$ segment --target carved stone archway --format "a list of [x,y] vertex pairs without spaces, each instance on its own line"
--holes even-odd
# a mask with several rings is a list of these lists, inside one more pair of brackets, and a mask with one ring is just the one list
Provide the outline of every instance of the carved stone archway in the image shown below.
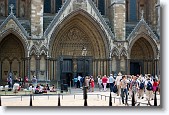
[[156,50],[152,48],[154,48],[149,41],[148,42],[145,38],[141,37],[142,38],[137,39],[133,45],[130,50],[130,74],[136,74],[134,75],[141,74],[150,74],[155,75],[155,59],[154,54],[157,52],[153,52]]
[[10,34],[8,35],[4,38],[3,39],[0,43],[0,67],[1,65],[0,71],[1,71],[0,73],[2,77],[1,76],[2,81],[5,81],[10,71],[11,72],[12,72],[14,76],[21,77],[23,77],[25,72],[24,67],[25,50],[23,45],[21,41],[13,34]]
[[[73,72],[78,74],[78,70],[81,75],[84,75],[80,73],[84,73],[84,67],[79,68],[81,67],[78,66],[80,63],[83,67],[83,63],[87,66],[86,69],[87,74],[93,75],[95,77],[100,74],[101,75],[108,74],[109,70],[108,67],[109,47],[109,41],[107,41],[107,37],[106,36],[98,24],[89,15],[81,10],[80,10],[71,15],[71,17],[66,18],[57,28],[53,34],[53,38],[51,38],[50,42],[52,47],[49,50],[50,54],[49,55],[53,58],[58,59],[57,61],[59,64],[59,58],[61,55],[64,56],[64,59],[71,59],[70,65],[72,68]],[[86,58],[87,60],[88,61],[82,62],[83,58],[82,53],[82,48],[86,46],[87,52]],[[57,71],[58,76],[60,71]],[[58,66],[62,66],[60,65],[58,64]],[[76,70],[77,67],[77,72]]]

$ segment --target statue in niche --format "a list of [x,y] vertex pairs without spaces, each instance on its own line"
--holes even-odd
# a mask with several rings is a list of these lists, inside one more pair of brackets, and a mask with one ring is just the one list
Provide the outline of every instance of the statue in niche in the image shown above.
[[25,7],[24,3],[21,4],[20,13],[20,17],[24,17],[25,15]]
[[0,5],[0,16],[4,16],[5,14],[5,7],[3,2],[1,2]]

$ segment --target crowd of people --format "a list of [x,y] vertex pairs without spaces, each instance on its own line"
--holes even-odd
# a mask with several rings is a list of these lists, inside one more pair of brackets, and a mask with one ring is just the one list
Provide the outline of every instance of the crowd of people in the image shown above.
[[[122,103],[127,105],[128,103],[128,98],[132,98],[134,94],[135,100],[136,103],[138,99],[142,99],[146,98],[148,100],[148,104],[150,104],[150,100],[153,100],[155,91],[159,94],[160,94],[160,81],[159,77],[155,76],[151,76],[150,74],[146,74],[143,76],[142,74],[138,75],[122,75],[120,71],[117,76],[110,74],[110,76],[105,76],[107,75],[101,76],[102,75],[97,76],[97,80],[96,78],[95,80],[93,76],[89,76],[83,77],[79,75],[78,76],[73,78],[74,87],[83,89],[84,86],[87,87],[87,91],[90,92],[94,92],[95,86],[96,83],[98,86],[99,91],[104,92],[108,91],[108,89],[112,92],[116,94],[122,98]],[[44,85],[42,84],[38,84],[36,76],[33,76],[31,80],[28,79],[28,77],[24,77],[24,79],[23,79],[20,77],[13,79],[12,78],[10,75],[7,79],[8,89],[14,90],[12,91],[16,93],[22,88],[20,87],[26,88],[36,94],[42,93],[46,93],[48,91],[52,92],[56,92],[56,89],[54,85],[50,86],[48,84]],[[29,84],[28,82],[29,80]]]
[[134,94],[135,102],[136,103],[138,99],[142,99],[146,98],[148,100],[148,104],[150,104],[150,100],[153,100],[155,91],[157,91],[159,95],[160,93],[160,81],[159,77],[155,76],[151,76],[150,74],[146,74],[143,76],[142,74],[138,75],[122,75],[122,74],[120,71],[117,76],[115,76],[112,74],[109,76],[104,75],[104,76],[99,75],[97,78],[97,81],[96,83],[94,79],[93,76],[86,76],[85,78],[80,76],[74,78],[74,87],[77,88],[82,88],[82,86],[86,86],[88,90],[88,92],[94,92],[95,82],[96,84],[97,83],[99,91],[101,91],[106,92],[108,89],[109,88],[111,92],[113,92],[122,98],[122,103],[128,105],[128,98],[132,98],[132,97]]
[[43,93],[47,93],[47,91],[53,92],[57,92],[56,91],[55,85],[52,85],[51,87],[47,84],[43,85],[43,84],[38,83],[38,81],[36,77],[37,76],[32,76],[32,80],[31,78],[30,81],[26,75],[23,80],[21,77],[16,77],[16,75],[14,79],[12,79],[12,76],[9,76],[7,79],[7,86],[6,84],[5,89],[7,89],[9,91],[13,91],[15,93],[19,93],[17,92],[21,90],[22,87],[25,91],[28,90],[26,91],[31,91],[33,93],[38,94]]
[[98,78],[98,82],[97,82],[99,90],[100,91],[107,91],[107,86],[109,87],[111,92],[113,92],[117,94],[117,96],[121,96],[122,100],[122,103],[127,105],[128,99],[128,98],[132,98],[132,97],[134,94],[135,102],[137,102],[138,98],[141,99],[147,98],[146,99],[148,100],[148,104],[150,104],[150,100],[153,100],[155,91],[157,91],[160,95],[160,81],[159,77],[155,76],[151,76],[150,74],[145,74],[144,77],[141,73],[141,75],[135,75],[137,76],[131,75],[122,75],[120,71],[117,76],[112,76],[112,73],[108,78],[105,74],[103,77],[99,76],[96,78]]

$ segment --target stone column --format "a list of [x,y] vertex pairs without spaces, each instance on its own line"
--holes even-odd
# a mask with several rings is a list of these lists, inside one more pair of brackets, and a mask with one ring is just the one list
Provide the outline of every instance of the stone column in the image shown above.
[[96,75],[98,76],[99,75],[98,70],[98,61],[99,60],[95,59],[96,67]]
[[77,59],[75,58],[73,58],[73,78],[76,76],[77,72]]
[[21,62],[18,62],[19,66],[18,68],[19,72],[17,73],[19,73],[19,77],[21,77]]
[[23,73],[24,78],[25,76],[25,57],[23,60],[23,69],[24,67]]
[[31,32],[32,38],[36,39],[40,39],[43,35],[43,1],[45,0],[31,0]]
[[39,77],[40,71],[40,57],[38,57],[40,56],[36,57],[36,76],[38,80],[40,76]]
[[158,0],[156,5],[157,13],[157,18],[158,16],[157,23],[157,33],[160,37],[160,0]]
[[[46,60],[46,80],[49,80],[49,57],[47,57]],[[52,68],[52,70],[53,70],[53,69]]]
[[10,66],[10,72],[12,72],[12,61],[9,62]]
[[113,21],[112,23],[114,27],[113,28],[115,35],[115,39],[121,41],[125,40],[125,19],[126,21],[125,15],[126,11],[125,4],[125,0],[118,0],[114,1],[110,4],[112,4],[111,6],[113,10],[113,16],[112,21]]
[[52,74],[53,74],[51,79],[53,79],[55,75],[55,60],[53,58],[52,64],[53,62]]
[[30,80],[30,59],[32,58],[28,57],[27,58],[27,70],[26,68],[27,72],[27,75]]
[[128,60],[129,59],[125,58],[125,74],[128,74]]
[[110,56],[109,60],[109,64],[108,66],[109,72],[109,74],[113,74],[112,71],[112,58]]
[[117,73],[120,72],[120,59],[118,57],[116,60],[116,71]]
[[2,80],[2,64],[0,60],[0,80]]

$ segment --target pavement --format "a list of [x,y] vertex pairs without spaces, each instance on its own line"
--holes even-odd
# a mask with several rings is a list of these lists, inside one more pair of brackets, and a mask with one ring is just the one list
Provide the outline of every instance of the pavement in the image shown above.
[[[32,106],[58,106],[58,94],[60,94],[60,102],[61,106],[84,106],[83,91],[82,89],[76,88],[69,88],[69,92],[62,92],[64,93],[55,92],[53,93],[49,92],[46,94],[33,94],[32,99]],[[6,92],[6,97],[4,90],[2,93],[2,91],[0,92],[1,98],[1,106],[30,106],[30,92],[21,92],[14,94],[16,93],[10,92]],[[109,106],[110,97],[110,93],[109,89],[106,91],[99,91],[97,87],[96,89],[95,87],[94,92],[88,92],[87,95],[87,105],[90,106]],[[127,106],[123,104],[122,105],[121,98],[114,93],[111,93],[112,99],[112,106]],[[149,106],[147,101],[146,98],[142,99],[138,99],[136,105],[141,106]],[[157,106],[160,106],[160,96],[161,95],[157,94]],[[129,97],[128,104],[129,104],[128,106],[131,106],[131,100]],[[151,105],[154,105],[154,100],[152,100],[150,101]],[[147,96],[143,96],[145,97]]]

